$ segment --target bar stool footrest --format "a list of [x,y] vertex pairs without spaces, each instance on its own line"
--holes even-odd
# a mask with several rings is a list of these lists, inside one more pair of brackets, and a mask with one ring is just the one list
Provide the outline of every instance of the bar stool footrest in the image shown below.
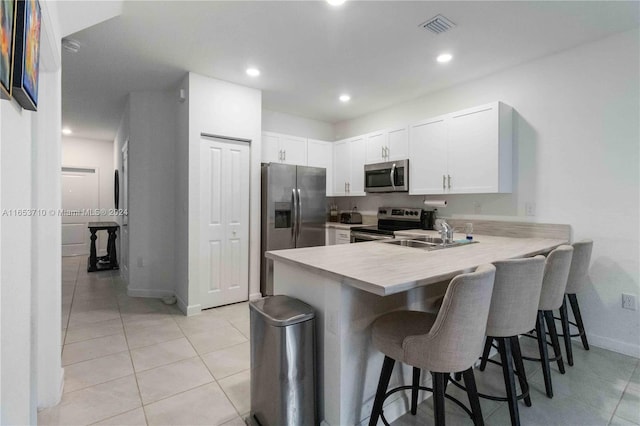
[[[505,397],[489,395],[478,392],[478,396],[487,399],[495,401],[506,402],[510,400],[505,396]],[[526,389],[522,389],[522,393],[517,395],[516,396],[516,400],[521,400],[529,396],[529,388],[527,384]],[[450,382],[459,388],[466,391],[466,387],[465,386],[450,378]],[[487,360],[500,365],[502,365],[492,360]],[[514,373],[515,375],[519,375],[515,370]]]

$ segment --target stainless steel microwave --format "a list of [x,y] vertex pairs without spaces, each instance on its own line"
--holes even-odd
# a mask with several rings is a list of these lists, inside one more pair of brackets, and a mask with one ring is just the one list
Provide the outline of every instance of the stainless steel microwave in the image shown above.
[[401,160],[382,163],[370,164],[364,166],[365,188],[365,192],[407,192],[409,189],[409,159]]

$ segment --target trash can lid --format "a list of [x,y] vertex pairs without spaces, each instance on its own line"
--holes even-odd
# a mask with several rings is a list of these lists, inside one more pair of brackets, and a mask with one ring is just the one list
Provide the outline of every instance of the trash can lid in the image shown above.
[[264,317],[266,322],[277,327],[282,327],[292,325],[313,319],[315,315],[313,308],[309,305],[297,299],[283,295],[277,295],[250,302],[249,308],[255,311]]

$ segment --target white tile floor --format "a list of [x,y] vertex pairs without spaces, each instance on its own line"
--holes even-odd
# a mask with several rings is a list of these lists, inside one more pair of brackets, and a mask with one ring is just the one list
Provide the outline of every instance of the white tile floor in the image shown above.
[[63,345],[62,360],[65,370],[64,394],[58,406],[40,411],[38,415],[39,424],[64,425],[103,424],[108,425],[240,425],[249,410],[249,313],[247,302],[207,311],[195,317],[185,317],[173,306],[166,306],[160,300],[128,297],[116,270],[87,274],[85,257],[63,258],[63,302],[62,331]]
[[[86,258],[63,258],[63,363],[65,367],[65,386],[62,401],[58,406],[41,411],[38,418],[40,424],[63,425],[241,425],[249,410],[249,311],[246,303],[206,311],[195,317],[184,317],[174,306],[168,307],[158,300],[128,297],[117,272],[86,273]],[[586,352],[577,343],[574,347],[575,366],[561,376],[554,366],[553,377],[555,398],[546,398],[539,363],[525,361],[532,394],[533,406],[519,408],[522,425],[640,425],[640,367],[637,359],[596,348]],[[486,425],[509,425],[509,411],[504,403],[481,400]],[[499,367],[489,364],[486,371],[476,373],[479,391],[489,393],[499,393],[502,376]],[[433,425],[432,403],[429,399],[420,405],[417,416],[405,415],[393,425]],[[455,405],[447,402],[447,425],[472,424],[469,418]],[[524,353],[534,355],[537,348],[532,340],[522,339]],[[465,394],[449,385],[448,392],[466,402]]]

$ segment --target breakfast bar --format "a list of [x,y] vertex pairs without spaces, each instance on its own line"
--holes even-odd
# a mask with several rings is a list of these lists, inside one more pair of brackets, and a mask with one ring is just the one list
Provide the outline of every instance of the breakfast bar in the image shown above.
[[[370,335],[372,322],[384,313],[400,309],[427,310],[431,308],[429,301],[444,293],[448,282],[458,274],[473,271],[477,266],[500,260],[544,254],[567,242],[565,238],[513,238],[477,235],[476,243],[430,251],[380,242],[373,242],[272,251],[266,253],[266,257],[273,261],[274,294],[282,294],[297,298],[313,306],[316,311],[318,344],[318,399],[319,419],[326,425],[352,425],[364,423],[370,415],[383,356],[372,348]],[[409,410],[408,400],[404,394],[398,392],[395,399],[389,398],[385,407],[385,415],[390,422]],[[409,384],[411,380],[410,368],[397,366],[390,386]],[[423,235],[437,237],[436,231],[419,231]],[[429,375],[423,375],[425,385],[429,384]],[[453,239],[464,239],[464,235],[455,234]]]

